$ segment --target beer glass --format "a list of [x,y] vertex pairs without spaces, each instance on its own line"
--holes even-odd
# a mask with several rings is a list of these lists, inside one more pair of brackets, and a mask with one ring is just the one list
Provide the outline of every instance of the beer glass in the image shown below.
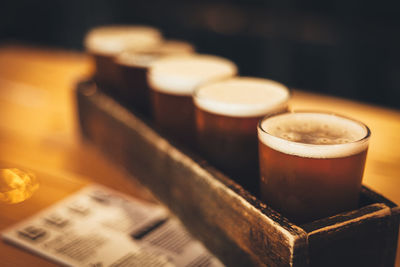
[[221,57],[206,55],[193,54],[185,56],[171,56],[158,60],[151,65],[148,74],[148,80],[150,87],[151,104],[153,116],[156,125],[164,130],[166,134],[170,136],[179,142],[193,148],[195,143],[195,136],[194,109],[192,97],[194,89],[203,83],[236,75],[237,71],[236,65],[232,62]]
[[120,79],[117,68],[114,61],[114,57],[126,49],[138,49],[159,44],[162,40],[161,33],[156,29],[151,27],[145,26],[114,25],[112,26],[105,26],[97,27],[90,31],[85,37],[84,44],[87,52],[93,57],[95,68],[93,78],[100,87],[104,90],[111,90],[116,87],[120,86]]
[[286,111],[290,94],[287,87],[277,82],[266,79],[246,77],[235,77],[202,86],[195,90],[194,97],[198,148],[208,161],[223,171],[249,191],[258,195],[259,181],[257,125],[260,119],[268,114]]
[[267,117],[261,121],[258,128],[260,171],[260,183],[262,199],[269,205],[296,223],[305,223],[345,211],[357,208],[362,179],[369,141],[370,131],[368,127],[362,123],[342,116],[319,112],[293,112]]
[[115,59],[122,82],[121,86],[117,88],[118,96],[136,110],[145,115],[150,116],[149,91],[147,80],[147,72],[151,63],[163,57],[170,55],[181,55],[194,53],[194,46],[187,42],[174,40],[168,40],[155,46],[150,46],[139,49],[128,49],[118,55]]

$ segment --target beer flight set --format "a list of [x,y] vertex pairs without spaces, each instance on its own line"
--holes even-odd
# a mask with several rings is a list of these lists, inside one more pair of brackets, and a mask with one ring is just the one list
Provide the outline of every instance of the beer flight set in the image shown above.
[[368,127],[359,121],[328,112],[314,111],[291,111],[289,106],[290,92],[286,85],[267,79],[238,76],[238,69],[234,62],[221,57],[196,53],[192,45],[183,41],[165,40],[157,29],[145,26],[104,26],[93,29],[86,35],[85,42],[86,51],[94,58],[95,68],[93,79],[102,91],[116,97],[147,117],[170,138],[183,145],[197,151],[208,161],[252,193],[259,196],[269,206],[281,213],[295,223],[302,224],[357,208],[370,134]]

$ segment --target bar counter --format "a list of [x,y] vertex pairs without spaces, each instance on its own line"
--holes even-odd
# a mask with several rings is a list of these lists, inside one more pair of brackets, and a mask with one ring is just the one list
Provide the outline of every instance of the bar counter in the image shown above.
[[[75,86],[77,82],[90,76],[92,66],[88,57],[76,52],[24,46],[13,44],[0,45],[0,167],[18,167],[35,171],[40,181],[40,187],[33,197],[19,204],[8,204],[0,203],[0,231],[50,205],[91,182],[96,182],[146,200],[153,201],[150,193],[136,182],[129,174],[111,162],[92,145],[82,140],[80,136],[76,117]],[[289,105],[294,110],[315,110],[330,111],[356,118],[369,126],[372,132],[363,183],[397,204],[400,203],[400,134],[400,111],[365,104],[338,98],[314,94],[294,89]],[[37,256],[0,241],[0,266],[56,266],[55,264]],[[400,266],[399,246],[397,252],[396,266]]]

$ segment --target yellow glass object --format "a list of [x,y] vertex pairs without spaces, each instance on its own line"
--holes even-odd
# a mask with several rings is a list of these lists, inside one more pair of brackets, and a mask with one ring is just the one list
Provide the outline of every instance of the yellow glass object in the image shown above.
[[16,168],[9,168],[5,169],[0,169],[0,202],[11,204],[18,203],[23,201],[31,197],[35,191],[39,188],[39,183],[36,177],[33,173],[20,170]]

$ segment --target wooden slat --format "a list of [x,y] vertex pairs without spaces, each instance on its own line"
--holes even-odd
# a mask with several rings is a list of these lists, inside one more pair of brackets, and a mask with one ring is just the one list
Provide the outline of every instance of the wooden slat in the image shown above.
[[[0,45],[0,160],[41,170],[62,170],[68,173],[77,173],[128,193],[149,196],[135,185],[125,172],[117,168],[111,163],[92,146],[81,143],[78,135],[73,91],[76,81],[89,75],[91,71],[91,65],[87,56],[74,52],[43,48],[38,48],[16,45]],[[400,153],[400,112],[398,111],[342,99],[294,90],[290,106],[296,109],[313,109],[334,111],[360,120],[369,125],[372,131],[372,136],[366,168],[364,181],[367,185],[395,202],[400,204]],[[18,249],[0,243],[0,258],[6,262],[6,266],[21,266],[26,262],[32,262],[32,266],[54,266],[39,258],[25,253]],[[0,223],[11,218],[23,218],[23,213],[17,207],[0,205]],[[43,206],[47,205],[46,196],[41,193],[47,191],[38,191]],[[397,256],[396,266],[400,266],[400,257]],[[27,202],[32,209],[37,205]],[[69,183],[61,179],[60,183]],[[48,198],[49,202],[57,200]],[[47,182],[41,186],[46,186]]]
[[389,267],[394,265],[394,257],[389,257],[388,252],[394,253],[392,249],[393,244],[391,236],[398,233],[392,227],[391,209],[385,205],[379,204],[374,205],[363,208],[353,212],[354,218],[344,221],[335,221],[335,223],[315,230],[310,232],[308,238],[310,248],[309,252],[310,258],[310,266],[366,266],[364,267],[385,266]]
[[[189,230],[200,239],[229,266],[255,265],[260,266],[330,266],[392,266],[394,261],[398,222],[392,215],[391,209],[395,204],[363,186],[361,208],[357,210],[344,213],[299,227],[292,224],[251,195],[234,182],[209,166],[205,161],[166,140],[147,124],[112,98],[95,89],[95,86],[89,83],[81,86],[77,93],[81,127],[85,135],[113,159],[130,171],[182,220]],[[241,261],[247,257],[251,258],[249,262]]]
[[215,170],[209,168],[197,160],[187,156],[152,129],[112,99],[89,88],[87,94],[85,90],[78,92],[78,103],[82,129],[86,136],[102,149],[107,155],[130,171],[182,220],[190,232],[205,243],[207,247],[229,266],[248,266],[252,265],[263,266],[306,266],[307,261],[306,234],[302,229],[290,223],[271,210],[266,207],[262,210],[253,206],[242,196],[235,192],[234,183]]

